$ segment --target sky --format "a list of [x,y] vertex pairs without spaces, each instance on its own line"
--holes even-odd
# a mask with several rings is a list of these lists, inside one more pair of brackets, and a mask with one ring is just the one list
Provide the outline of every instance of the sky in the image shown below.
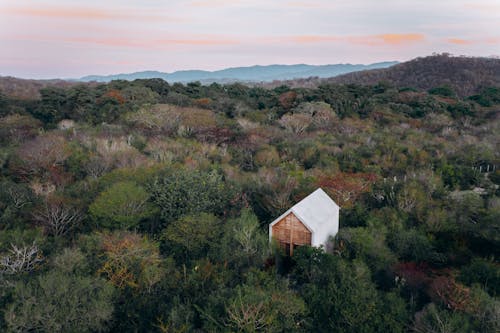
[[168,72],[189,69],[215,70],[229,67],[276,64],[306,64],[369,63],[394,60],[403,61],[420,56],[446,52],[456,55],[479,56],[500,56],[500,0],[244,0],[0,0],[0,76],[13,76],[27,78],[74,78],[92,74],[112,74],[148,70]]

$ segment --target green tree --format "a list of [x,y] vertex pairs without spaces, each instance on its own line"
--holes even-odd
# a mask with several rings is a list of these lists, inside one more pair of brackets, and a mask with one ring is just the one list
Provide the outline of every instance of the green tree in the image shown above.
[[214,215],[206,213],[199,213],[201,214],[186,215],[168,225],[163,234],[163,237],[167,243],[167,245],[174,253],[178,257],[188,260],[198,258],[207,255],[208,251],[216,245],[216,241],[220,238],[222,231],[220,220]]
[[364,228],[365,227],[351,228],[345,228],[340,230],[337,236],[337,243],[341,245],[337,247],[343,252],[342,254],[352,258],[358,258],[366,262],[371,269],[375,271],[386,269],[389,265],[394,263],[396,259],[394,255],[387,246],[385,236],[386,238],[386,231],[380,224],[376,227]]
[[[373,332],[384,331],[383,326],[388,327],[381,318],[381,305],[380,296],[371,280],[369,268],[362,262],[356,261],[350,263],[340,258],[324,253],[322,250],[308,247],[300,247],[294,254],[295,267],[292,272],[293,279],[298,285],[300,292],[308,307],[311,321],[308,330],[316,332]],[[402,316],[394,317],[400,319],[390,325],[396,331],[402,331],[404,323],[400,322]]]
[[100,225],[110,229],[124,228],[126,229],[136,227],[141,221],[154,215],[156,210],[148,201],[149,195],[144,188],[133,182],[124,181],[113,184],[111,187],[99,194],[95,201],[90,206],[90,212]]
[[500,103],[500,88],[496,87],[486,87],[479,93],[481,94],[471,96],[468,98],[476,102],[482,106],[489,107]]
[[456,94],[451,86],[447,85],[441,85],[443,86],[436,87],[429,90],[428,89],[429,94],[436,95],[438,95],[446,97],[454,97],[457,95]]
[[84,257],[77,252],[63,254],[64,258],[56,258],[54,267],[49,271],[27,283],[19,281],[14,285],[12,293],[12,301],[8,306],[5,312],[5,320],[10,331],[15,332],[91,332],[103,330],[113,314],[113,306],[112,302],[114,291],[113,287],[102,279],[82,274],[81,270],[85,271]]
[[413,330],[417,332],[427,333],[444,332],[474,332],[471,327],[470,322],[467,317],[467,316],[460,312],[452,312],[441,309],[433,303],[429,303],[421,312],[417,313],[414,325]]
[[471,285],[477,283],[488,292],[491,296],[496,296],[500,294],[500,267],[496,264],[490,261],[478,258],[474,258],[470,264],[462,268],[460,274],[459,279],[467,285]]
[[40,89],[41,101],[38,106],[34,113],[35,117],[36,117],[45,123],[53,124],[58,122],[58,121],[67,117],[68,111],[68,99],[67,92],[65,89],[54,87],[48,87]]
[[389,239],[389,244],[393,251],[398,255],[401,260],[408,261],[413,261],[420,262],[424,261],[429,262],[439,262],[443,260],[442,255],[437,253],[432,242],[427,235],[416,229],[408,229],[406,230],[395,231]]
[[174,221],[183,215],[204,212],[219,215],[226,211],[230,203],[232,192],[230,187],[223,181],[222,176],[215,171],[207,172],[182,170],[160,177],[153,181],[148,190],[154,203],[159,207],[162,219],[166,222]]
[[306,310],[303,300],[288,288],[287,283],[275,283],[264,285],[256,285],[251,283],[237,287],[232,298],[229,299],[225,307],[226,313],[226,317],[223,324],[232,331],[245,332],[255,332],[259,331],[270,332],[298,332],[302,331],[303,321],[303,316]]
[[145,104],[151,104],[157,102],[159,98],[158,94],[147,87],[139,85],[135,85],[133,86],[129,86],[122,90],[121,92],[123,96],[126,100],[134,105],[134,106],[139,107]]
[[270,252],[269,240],[267,234],[261,230],[257,216],[249,209],[244,209],[238,218],[228,221],[225,225],[225,231],[222,243],[222,255],[225,259],[249,266],[262,264]]
[[304,302],[296,292],[291,289],[288,280],[281,278],[270,272],[264,272],[253,269],[245,275],[243,283],[218,294],[216,298],[210,297],[209,302],[203,306],[196,306],[203,320],[203,327],[206,331],[235,332],[299,332],[304,331],[306,308]]

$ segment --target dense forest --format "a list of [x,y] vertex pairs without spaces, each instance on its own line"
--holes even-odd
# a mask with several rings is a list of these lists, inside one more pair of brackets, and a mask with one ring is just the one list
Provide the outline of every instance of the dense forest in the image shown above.
[[386,69],[382,69],[349,73],[344,75],[328,79],[328,83],[340,83],[347,84],[351,83],[364,84],[375,84],[381,81],[387,82],[399,86],[405,86],[424,89],[435,87],[439,85],[448,85],[452,87],[459,97],[465,97],[477,93],[477,87],[494,85],[497,86],[500,84],[500,75],[499,71],[500,63],[500,59],[496,58],[483,58],[459,56],[459,57],[444,53],[431,56],[418,58]]
[[[436,85],[425,89],[382,82],[368,85],[326,83],[310,88],[283,85],[271,88],[230,85],[173,84],[157,79],[92,84],[44,85],[29,98],[4,92],[0,96],[0,331],[19,332],[420,332],[498,332],[500,328],[500,187],[500,87],[493,85],[474,86],[475,93],[465,96],[452,85]],[[268,241],[267,224],[318,187],[322,188],[341,206],[340,229],[330,253],[303,245],[289,258]]]

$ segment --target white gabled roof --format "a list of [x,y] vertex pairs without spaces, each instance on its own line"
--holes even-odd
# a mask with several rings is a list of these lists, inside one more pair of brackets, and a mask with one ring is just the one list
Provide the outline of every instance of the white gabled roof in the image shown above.
[[272,226],[278,222],[284,217],[290,213],[293,213],[312,233],[312,246],[326,245],[330,236],[334,236],[338,233],[339,219],[339,207],[320,187],[318,189],[299,202],[271,223],[269,227],[270,233],[270,237],[272,237]]

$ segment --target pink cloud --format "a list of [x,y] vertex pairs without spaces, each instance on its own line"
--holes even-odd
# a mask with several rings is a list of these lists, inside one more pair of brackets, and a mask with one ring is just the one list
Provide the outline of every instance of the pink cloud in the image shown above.
[[447,39],[447,42],[452,44],[459,45],[470,45],[474,43],[473,41],[463,39],[459,38],[451,38]]
[[477,44],[475,45],[484,44],[491,44],[495,45],[496,44],[500,44],[500,37],[491,37],[487,38],[468,39],[456,38],[450,38],[446,39],[447,42],[451,44],[458,45],[465,45],[463,46]]
[[352,36],[336,36],[314,35],[307,35],[293,36],[289,38],[292,42],[301,43],[319,43],[342,42],[372,46],[385,45],[400,45],[421,42],[425,40],[425,35],[418,33],[407,33],[405,34],[393,33],[387,34],[372,35]]
[[34,16],[56,18],[60,17],[67,18],[75,18],[98,19],[106,19],[115,18],[120,15],[101,10],[89,8],[77,8],[79,9],[71,8],[38,8],[18,7],[4,8],[4,12],[11,14],[26,16]]
[[171,17],[166,17],[154,12],[140,11],[130,9],[114,10],[107,10],[99,8],[89,7],[71,7],[57,6],[45,7],[10,7],[2,8],[3,14],[7,14],[31,17],[38,17],[56,19],[108,20],[166,20],[182,21],[186,19]]
[[405,34],[397,33],[390,33],[384,34],[362,36],[358,36],[348,37],[347,40],[352,43],[356,44],[360,44],[372,46],[383,45],[397,45],[410,44],[424,41],[426,37],[422,34],[418,33],[403,33]]

